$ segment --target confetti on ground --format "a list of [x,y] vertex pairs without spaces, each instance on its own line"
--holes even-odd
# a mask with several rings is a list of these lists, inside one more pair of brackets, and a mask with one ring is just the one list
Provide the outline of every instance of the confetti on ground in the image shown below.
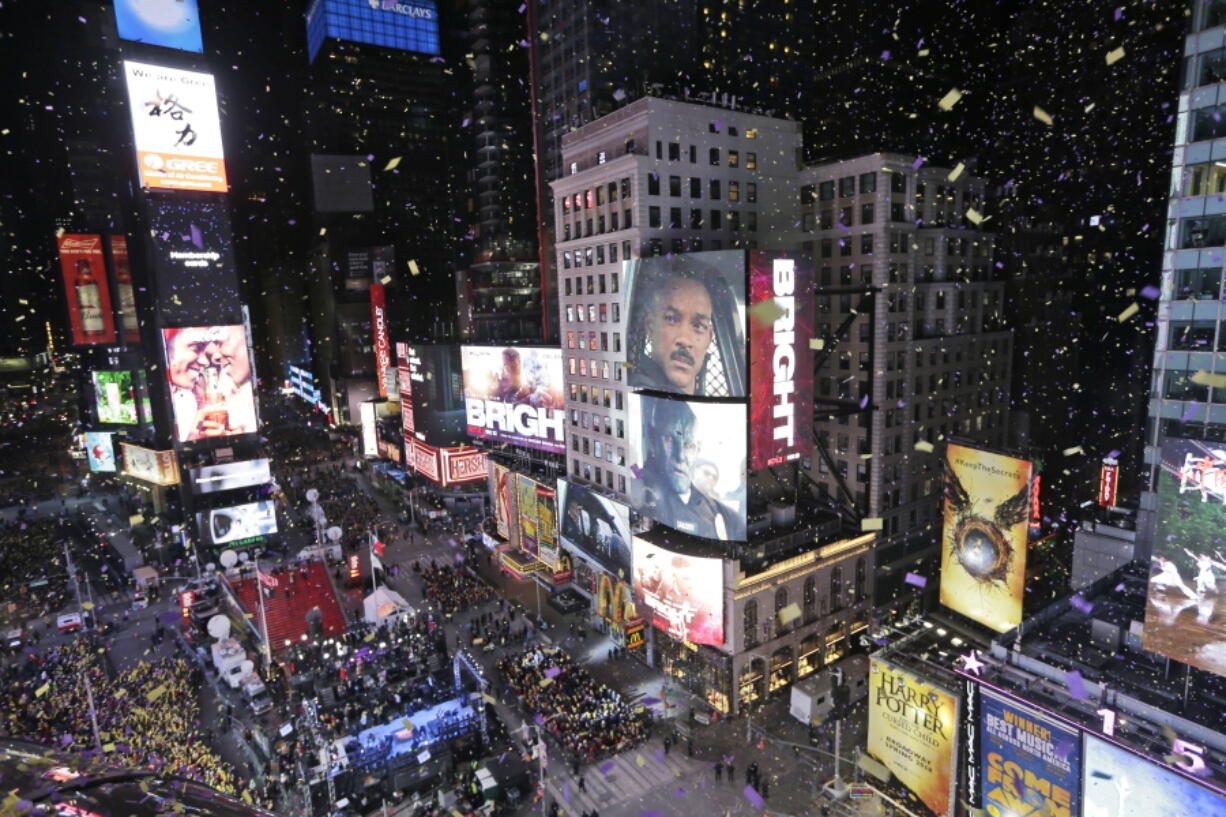
[[607,761],[598,768],[601,773],[606,775],[615,767],[615,763],[612,761]]
[[1075,670],[1066,673],[1066,683],[1071,696],[1078,699],[1085,699],[1089,697],[1081,673]]
[[743,789],[742,792],[746,800],[757,809],[762,809],[766,802],[753,786],[747,784]]
[[544,674],[548,678],[555,678],[561,674],[561,667],[551,667],[546,669]]

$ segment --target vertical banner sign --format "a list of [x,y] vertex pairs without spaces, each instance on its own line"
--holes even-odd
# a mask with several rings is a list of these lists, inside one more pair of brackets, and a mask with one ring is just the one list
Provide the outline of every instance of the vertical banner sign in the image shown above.
[[1097,502],[1100,506],[1111,508],[1116,505],[1119,474],[1119,464],[1117,459],[1106,457],[1102,461]]
[[126,236],[110,236],[110,244],[114,270],[115,285],[118,307],[119,324],[125,341],[139,341],[140,337],[139,326]]
[[812,451],[809,417],[812,413],[813,377],[808,340],[812,335],[812,294],[811,273],[796,269],[794,259],[768,257],[756,252],[750,252],[750,351],[750,470],[757,470],[810,455]]
[[521,474],[516,474],[517,486],[520,532],[519,548],[535,556],[538,554],[537,535],[538,521],[536,483],[528,477]]
[[1078,817],[1081,813],[1078,801],[1080,785],[1081,746],[1078,732],[1030,707],[1024,706],[1006,697],[984,690],[981,697],[982,711],[981,745],[982,749],[983,809],[992,817],[1011,815],[1046,815],[1050,817]]
[[68,306],[73,345],[114,344],[117,338],[101,235],[60,234],[57,241],[62,275]]
[[941,559],[940,600],[942,604],[999,632],[1006,632],[1021,623],[1028,537],[1028,521],[1032,505],[1031,462],[950,443],[945,464],[944,526]]
[[152,189],[208,191],[224,193],[228,191],[216,93],[213,75],[130,61],[123,62],[141,186]]
[[381,284],[372,284],[370,289],[376,370],[376,379],[381,397],[388,398],[387,375],[390,365],[390,342],[387,323],[385,287]]
[[536,492],[538,556],[551,570],[556,571],[560,568],[561,564],[558,542],[557,513],[557,496],[555,491],[539,485]]
[[512,488],[511,473],[507,467],[491,462],[491,475],[496,524],[498,535],[504,540],[510,540],[511,522],[511,494]]
[[954,797],[959,699],[956,695],[926,683],[917,677],[873,657],[870,662],[868,752],[887,767],[901,783],[914,793],[939,817],[948,817],[954,813]]
[[405,343],[396,343],[398,374],[397,380],[400,397],[402,420],[402,427],[406,441],[413,437],[415,428],[413,410],[413,402],[410,366],[410,347]]
[[974,808],[980,808],[982,796],[980,787],[979,772],[981,761],[979,744],[980,696],[979,683],[969,678],[963,678],[963,703],[961,748],[964,759],[961,769],[967,804]]

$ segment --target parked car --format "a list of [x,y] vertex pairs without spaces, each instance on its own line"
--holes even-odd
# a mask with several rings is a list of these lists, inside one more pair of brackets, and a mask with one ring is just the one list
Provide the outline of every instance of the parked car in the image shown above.
[[7,630],[3,635],[3,647],[6,652],[19,652],[24,645],[24,635],[22,629],[19,627]]
[[67,632],[80,629],[83,625],[82,616],[78,613],[67,613],[57,616],[57,628],[63,632]]

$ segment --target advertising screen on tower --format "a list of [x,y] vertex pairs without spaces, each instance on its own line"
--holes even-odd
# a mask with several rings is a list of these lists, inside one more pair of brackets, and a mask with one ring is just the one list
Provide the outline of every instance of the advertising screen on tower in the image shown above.
[[101,235],[68,234],[63,232],[57,239],[62,278],[66,294],[73,345],[111,344],[117,342],[117,336]]
[[182,442],[252,433],[258,430],[255,399],[253,388],[254,375],[244,325],[236,324],[223,326],[200,326],[162,329],[167,381],[176,428],[177,441]]
[[241,320],[241,290],[231,244],[231,225],[228,206],[223,202],[202,202],[173,197],[157,197],[149,200],[150,236],[158,310],[170,324],[199,325],[225,320]]
[[93,432],[83,433],[82,440],[86,452],[89,471],[94,472],[113,472],[117,471],[113,443],[113,432]]
[[377,386],[381,397],[388,398],[387,375],[391,362],[391,348],[389,335],[385,286],[379,283],[371,284],[370,291],[371,315]]
[[133,384],[133,374],[129,371],[96,371],[91,373],[98,422],[131,425],[138,424],[136,397]]
[[1021,623],[1031,494],[1032,463],[1026,461],[950,443],[945,460],[944,521],[940,583],[940,600],[943,605],[999,632],[1006,632]]
[[224,193],[228,191],[215,85],[213,75],[125,60],[124,67],[141,186],[152,189],[206,191]]
[[195,494],[205,494],[258,486],[268,484],[272,480],[269,459],[253,459],[255,460],[208,465],[187,471]]
[[252,543],[263,537],[277,533],[275,503],[270,500],[199,512],[196,516],[202,542],[207,545],[223,545],[234,547]]
[[200,20],[196,0],[115,0],[114,8],[118,34],[122,39],[174,49],[202,53],[203,47]]
[[496,463],[490,462],[490,477],[493,494],[494,514],[498,534],[504,540],[510,540],[510,532],[513,526],[513,501],[512,496],[514,481],[514,474],[506,467]]
[[537,553],[537,528],[538,522],[536,484],[531,478],[521,474],[516,474],[517,503],[519,522],[519,548],[534,555]]
[[463,377],[459,346],[443,344],[410,345],[398,343],[403,423],[407,433],[433,446],[445,448],[467,444]]
[[569,550],[577,551],[593,560],[620,581],[627,582],[631,579],[632,547],[629,525],[629,507],[602,496],[583,485],[559,479],[557,485],[557,501],[560,512],[560,535],[562,544]]
[[813,290],[811,273],[797,269],[793,259],[773,258],[752,251],[749,256],[750,272],[749,347],[750,391],[749,424],[750,470],[758,470],[810,455],[813,377],[809,340],[813,335]]
[[558,543],[557,495],[554,489],[537,484],[537,549],[538,558],[554,571],[561,567],[561,556]]
[[928,684],[917,677],[873,657],[870,662],[867,752],[887,767],[897,779],[939,817],[948,817],[954,813],[954,794],[958,741],[959,697],[945,690]]
[[711,403],[632,393],[628,402],[630,433],[630,465],[636,477],[630,484],[631,505],[637,512],[683,532],[711,539],[745,541],[747,527],[746,406],[742,403]]
[[1226,597],[1218,572],[1226,573],[1226,548],[1219,543],[1226,526],[1226,444],[1169,438],[1162,447],[1157,486],[1157,534],[1153,540],[1143,639],[1144,648],[1219,675],[1226,675]]
[[633,591],[650,613],[652,624],[675,639],[714,646],[724,644],[724,628],[723,559],[715,557],[696,557],[664,549],[639,537],[633,537]]
[[129,250],[126,236],[109,236],[114,272],[115,285],[118,302],[116,312],[124,341],[140,341],[139,323],[135,300],[135,292],[131,274]]
[[1081,745],[1079,732],[1036,710],[984,689],[982,693],[981,747],[983,800],[986,813],[994,815],[1023,814],[1045,814],[1051,817],[1077,817],[1081,814],[1079,806]]
[[179,484],[179,473],[174,450],[157,451],[124,443],[120,444],[124,464],[123,469],[125,474],[141,480],[160,485],[169,486]]
[[1106,815],[1113,817],[1204,817],[1226,813],[1226,799],[1219,794],[1157,764],[1106,741],[1087,734],[1085,738],[1083,769],[1083,814],[1087,816]]
[[636,259],[626,263],[627,320],[627,381],[630,388],[707,397],[745,397],[747,393],[745,330],[746,255],[744,250],[692,253]]
[[467,433],[473,437],[559,453],[564,451],[564,411],[561,348],[463,346],[461,350]]
[[309,6],[306,17],[309,61],[313,63],[326,38],[331,38],[432,55],[440,53],[439,22],[435,3],[431,0],[316,0]]

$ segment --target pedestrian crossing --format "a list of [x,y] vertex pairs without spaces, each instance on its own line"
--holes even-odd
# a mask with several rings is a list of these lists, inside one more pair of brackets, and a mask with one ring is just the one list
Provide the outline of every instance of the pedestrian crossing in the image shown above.
[[547,796],[558,804],[568,817],[574,817],[592,810],[598,811],[650,794],[669,794],[679,788],[689,788],[696,785],[695,776],[706,769],[706,765],[676,752],[664,756],[649,744],[624,753],[609,760],[584,767],[582,773],[585,788],[581,790],[569,767],[562,770],[555,763],[546,782]]

